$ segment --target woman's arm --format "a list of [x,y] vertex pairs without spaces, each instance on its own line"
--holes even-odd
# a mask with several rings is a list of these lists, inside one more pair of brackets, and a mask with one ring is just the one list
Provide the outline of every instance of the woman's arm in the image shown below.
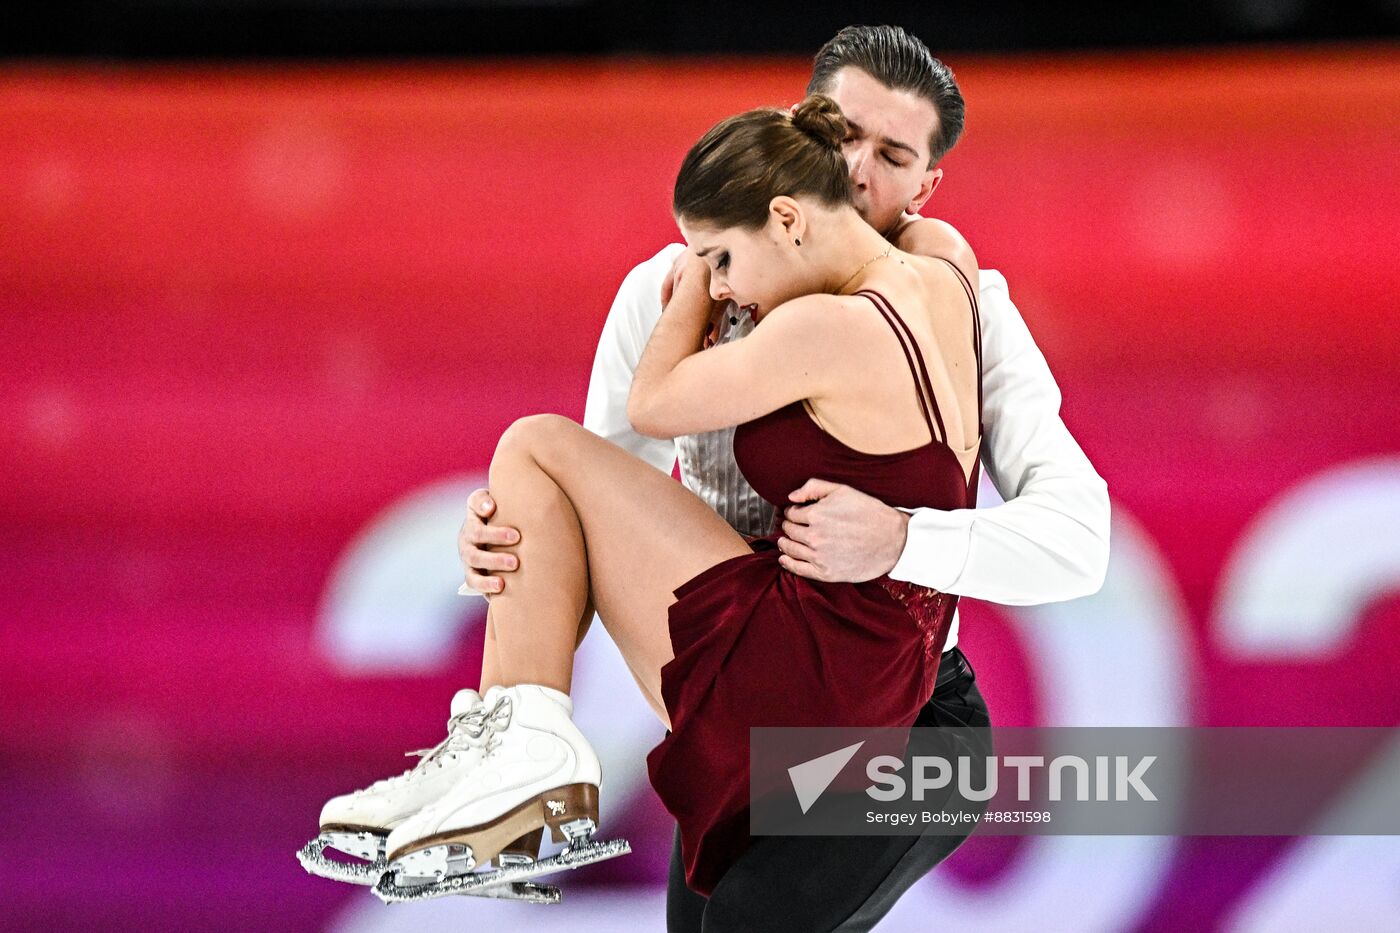
[[839,368],[839,342],[831,334],[838,321],[840,300],[824,295],[805,296],[771,310],[747,337],[700,352],[704,333],[710,322],[713,304],[709,296],[709,270],[703,260],[695,259],[685,269],[644,350],[633,379],[627,407],[628,418],[637,432],[651,437],[668,438],[714,430],[746,422],[800,399],[822,397],[834,370]]

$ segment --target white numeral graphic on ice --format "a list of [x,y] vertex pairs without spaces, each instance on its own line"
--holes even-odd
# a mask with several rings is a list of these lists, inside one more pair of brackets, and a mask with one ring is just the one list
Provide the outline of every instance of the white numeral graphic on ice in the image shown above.
[[[1243,660],[1299,661],[1331,657],[1350,645],[1364,610],[1373,601],[1400,588],[1400,457],[1362,461],[1333,470],[1294,489],[1270,506],[1247,532],[1226,575],[1217,632],[1221,645]],[[1235,933],[1303,933],[1318,930],[1400,930],[1400,838],[1381,836],[1317,836],[1300,838],[1250,891],[1223,928]],[[1362,805],[1376,813],[1377,801],[1394,800],[1400,784],[1400,736],[1347,788],[1342,789],[1316,829],[1326,831],[1327,821]]]

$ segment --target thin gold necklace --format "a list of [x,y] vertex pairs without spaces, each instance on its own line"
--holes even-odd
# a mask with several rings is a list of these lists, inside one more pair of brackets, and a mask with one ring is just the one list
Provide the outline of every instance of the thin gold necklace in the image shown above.
[[840,294],[844,289],[848,285],[867,267],[875,261],[889,256],[894,244],[889,244],[884,251],[868,260],[855,270],[838,288],[836,293]]

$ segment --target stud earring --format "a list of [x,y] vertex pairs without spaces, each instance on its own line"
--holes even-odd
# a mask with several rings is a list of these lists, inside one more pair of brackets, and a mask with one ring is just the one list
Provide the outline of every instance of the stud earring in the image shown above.
[[794,242],[795,246],[801,247],[801,242],[800,238],[795,238]]

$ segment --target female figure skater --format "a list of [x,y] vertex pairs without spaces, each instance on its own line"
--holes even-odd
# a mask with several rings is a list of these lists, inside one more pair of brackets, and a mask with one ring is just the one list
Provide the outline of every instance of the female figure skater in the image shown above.
[[[488,475],[500,522],[520,529],[519,566],[508,590],[490,598],[485,652],[494,683],[458,695],[448,739],[429,754],[429,765],[452,775],[420,811],[399,815],[386,843],[391,864],[409,877],[444,877],[514,854],[535,855],[545,825],[560,842],[568,828],[597,826],[598,759],[571,719],[571,665],[582,628],[596,611],[669,735],[647,756],[651,783],[679,824],[687,884],[707,896],[748,842],[748,728],[755,726],[909,727],[930,694],[957,597],[883,577],[859,583],[826,583],[791,574],[778,565],[777,533],[748,543],[695,495],[654,468],[564,417],[541,414],[516,421],[500,438]],[[692,255],[636,370],[627,413],[639,432],[665,438],[737,425],[735,457],[751,485],[782,512],[786,494],[814,476],[850,485],[893,506],[959,509],[976,505],[982,378],[974,270],[897,251],[856,213],[841,145],[847,129],[835,102],[816,94],[789,111],[764,109],[733,116],[711,129],[687,154],[675,185],[673,209]],[[747,338],[700,352],[715,300],[747,305],[758,325]],[[398,782],[423,779],[421,768],[326,805],[348,827]]]

